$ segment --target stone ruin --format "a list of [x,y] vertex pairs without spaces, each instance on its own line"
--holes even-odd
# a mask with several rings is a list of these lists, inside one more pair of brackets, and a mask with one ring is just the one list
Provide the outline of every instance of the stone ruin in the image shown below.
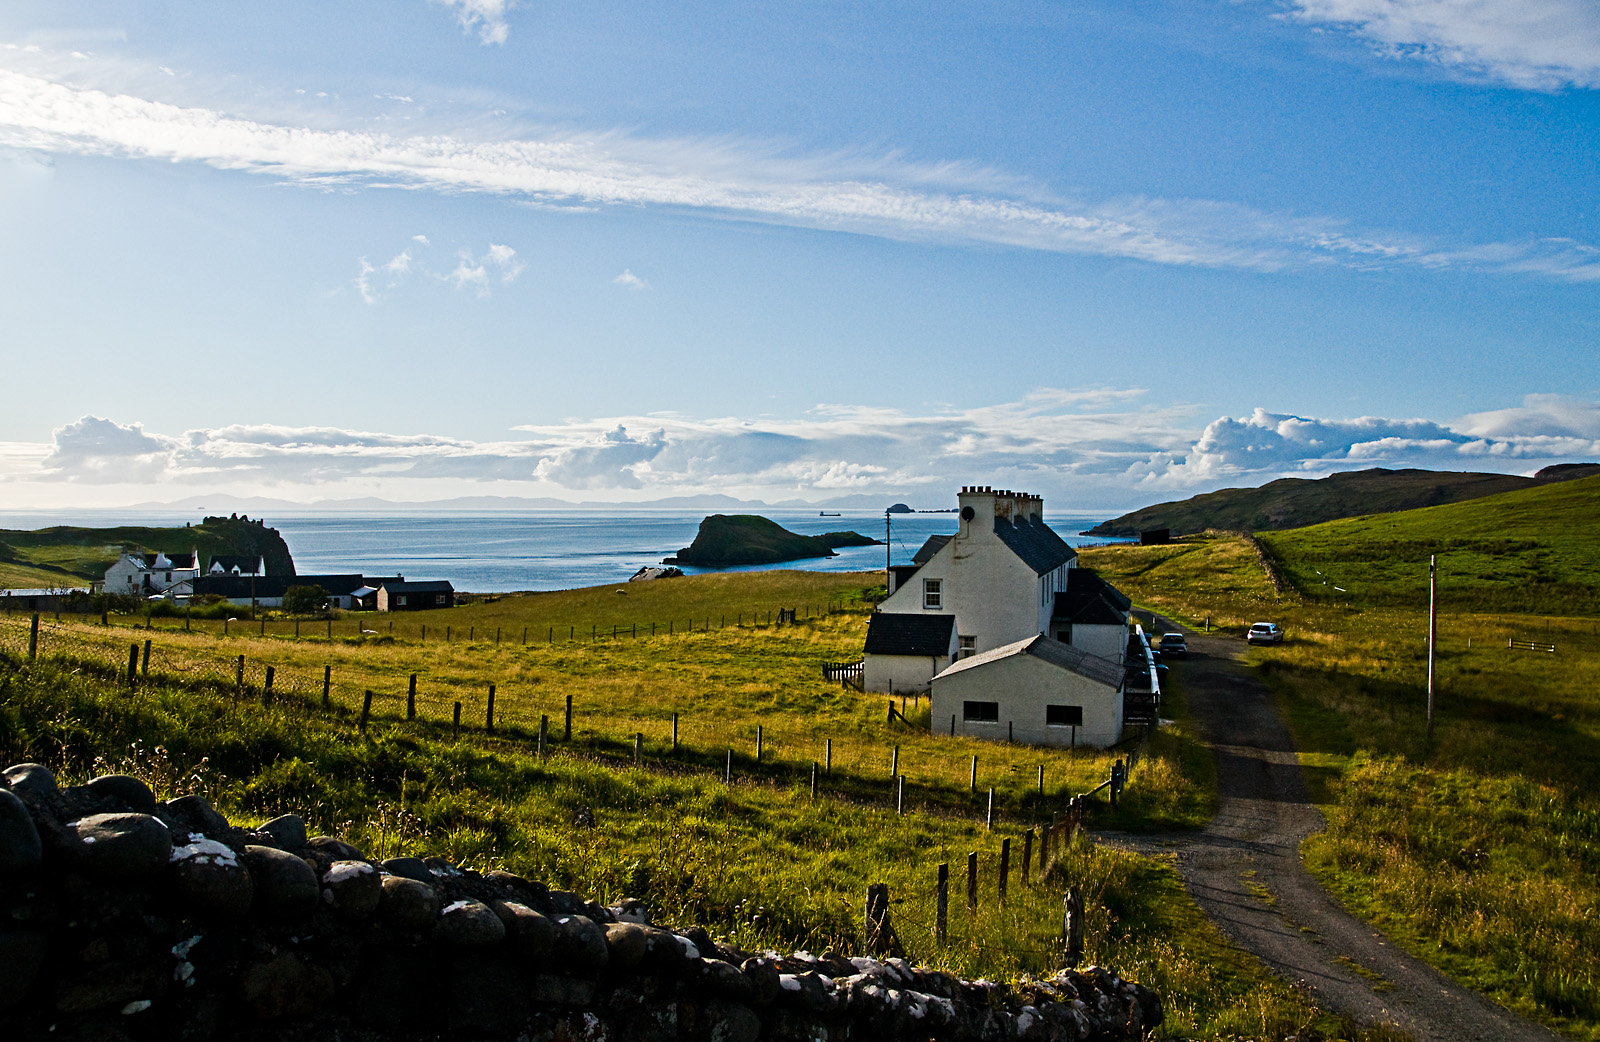
[[904,960],[744,951],[714,941],[702,928],[656,926],[636,900],[608,908],[511,873],[470,871],[438,858],[399,857],[375,863],[335,837],[309,837],[300,817],[285,814],[253,830],[234,827],[199,795],[161,801],[137,778],[114,774],[63,789],[42,765],[9,767],[0,783],[0,1039],[93,1042],[206,1040],[400,1042],[435,1039],[577,1042],[941,1040],[980,1042],[1138,1039],[1161,1021],[1156,994],[1101,967],[1007,985],[912,966]]

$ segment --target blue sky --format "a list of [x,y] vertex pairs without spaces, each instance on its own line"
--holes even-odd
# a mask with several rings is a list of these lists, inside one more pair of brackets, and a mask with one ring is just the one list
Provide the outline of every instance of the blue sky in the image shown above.
[[0,500],[13,507],[107,506],[215,492],[296,500],[518,495],[627,501],[713,491],[772,501],[863,493],[941,501],[971,482],[1042,492],[1054,509],[1115,510],[1231,485],[1377,465],[1514,472],[1600,456],[1600,9],[1582,0],[1221,0],[1217,2],[544,4],[528,0],[401,0],[257,4],[9,1],[0,11],[0,327],[10,394],[0,418]]

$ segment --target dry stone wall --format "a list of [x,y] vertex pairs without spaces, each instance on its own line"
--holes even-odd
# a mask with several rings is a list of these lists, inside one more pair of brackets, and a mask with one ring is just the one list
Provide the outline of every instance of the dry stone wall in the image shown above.
[[653,926],[637,901],[607,907],[506,872],[473,872],[437,858],[399,857],[375,863],[336,838],[308,836],[301,818],[287,814],[252,830],[233,827],[199,795],[161,801],[138,779],[115,774],[63,789],[42,765],[9,767],[0,786],[0,1039],[63,1042],[350,1040],[521,1039],[560,1042],[721,1042],[934,1039],[977,1042],[1140,1038],[1161,1020],[1155,994],[1099,967],[1011,986],[963,979],[896,960],[747,952],[714,942],[703,929]]

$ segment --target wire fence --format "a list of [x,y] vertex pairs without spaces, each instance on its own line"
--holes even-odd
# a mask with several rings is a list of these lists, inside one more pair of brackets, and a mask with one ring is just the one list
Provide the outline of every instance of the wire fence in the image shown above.
[[[516,738],[533,743],[541,759],[559,753],[619,769],[637,767],[661,773],[719,775],[726,784],[757,782],[805,785],[808,767],[811,796],[888,806],[903,815],[919,806],[924,812],[970,815],[976,802],[990,831],[997,825],[1002,786],[979,787],[978,755],[972,757],[965,801],[949,799],[963,787],[927,777],[911,783],[901,769],[900,746],[894,745],[887,764],[875,765],[870,754],[836,755],[835,739],[824,739],[820,759],[808,763],[772,756],[768,730],[754,724],[753,748],[711,747],[680,740],[680,714],[672,713],[670,737],[653,733],[647,752],[646,731],[662,731],[664,721],[607,711],[603,724],[585,716],[569,694],[554,707],[518,687],[502,691],[496,683],[434,677],[392,668],[358,648],[337,665],[286,664],[236,652],[240,646],[207,634],[107,625],[41,615],[0,614],[0,651],[25,661],[41,658],[94,664],[131,688],[158,683],[231,697],[236,707],[291,708],[345,713],[363,733],[374,719],[416,721],[435,726],[448,723],[454,735],[515,733]],[[1088,792],[1072,795],[1047,786],[1043,763],[1031,779],[1014,765],[1000,780],[1004,789],[1029,795],[1034,813],[1055,809],[1041,844],[1041,854],[1052,832],[1081,828],[1089,801],[1102,792],[1113,809],[1142,751],[1147,731],[1142,728],[1123,756],[1110,765],[1110,777]]]

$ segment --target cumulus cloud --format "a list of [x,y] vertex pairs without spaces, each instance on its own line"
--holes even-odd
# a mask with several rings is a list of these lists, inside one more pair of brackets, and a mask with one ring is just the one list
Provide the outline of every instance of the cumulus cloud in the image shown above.
[[1600,460],[1600,402],[1550,395],[1532,395],[1516,407],[1476,414],[1448,423],[1412,418],[1322,418],[1257,409],[1245,417],[1221,417],[1200,425],[1187,410],[1149,408],[1138,389],[1044,389],[1016,401],[973,408],[911,412],[884,407],[823,406],[791,419],[696,418],[670,414],[584,419],[520,428],[501,441],[315,427],[240,424],[168,435],[146,432],[142,426],[89,416],[56,430],[50,446],[0,445],[0,468],[6,480],[245,488],[284,487],[353,493],[393,480],[438,499],[491,484],[506,494],[558,494],[583,490],[623,499],[722,491],[775,501],[853,492],[942,495],[963,482],[1038,490],[1057,502],[1128,504],[1134,499],[1173,498],[1230,485],[1252,485],[1283,476],[1319,477],[1332,472],[1373,467],[1529,472],[1550,463]]
[[631,269],[626,269],[612,280],[614,284],[630,289],[639,290],[648,288],[648,284],[645,280],[631,272]]
[[507,16],[511,8],[515,6],[515,0],[429,0],[434,4],[452,9],[464,32],[475,32],[483,44],[503,45],[507,40],[509,32]]
[[1287,0],[1292,17],[1302,21],[1340,28],[1366,39],[1385,54],[1396,58],[1428,61],[1475,76],[1488,77],[1518,87],[1541,90],[1600,87],[1600,9],[1590,0]]
[[[1480,244],[1431,241],[1395,232],[1354,228],[1337,218],[1264,212],[1228,203],[1187,199],[1118,198],[1093,201],[1057,198],[989,170],[958,163],[916,164],[881,157],[791,156],[756,144],[643,138],[621,133],[549,132],[533,137],[491,141],[446,135],[397,136],[359,129],[315,129],[229,116],[210,108],[182,107],[134,96],[72,86],[33,74],[0,69],[0,145],[36,151],[201,163],[319,186],[393,186],[502,195],[530,205],[583,210],[609,206],[641,206],[899,239],[1000,244],[1019,248],[1142,260],[1158,264],[1275,271],[1324,265],[1363,268],[1406,266],[1523,273],[1569,281],[1600,281],[1600,252],[1586,244],[1559,238]],[[459,284],[482,284],[473,275],[470,264]]]
[[[447,271],[435,271],[409,247],[382,264],[374,265],[365,257],[359,258],[355,284],[362,299],[369,304],[376,303],[414,275],[450,284],[457,289],[472,287],[480,297],[489,296],[491,281],[509,285],[526,267],[517,257],[515,249],[507,245],[491,243],[482,255],[466,249],[457,250],[454,267]],[[417,235],[412,238],[418,249],[431,245],[426,236]]]

